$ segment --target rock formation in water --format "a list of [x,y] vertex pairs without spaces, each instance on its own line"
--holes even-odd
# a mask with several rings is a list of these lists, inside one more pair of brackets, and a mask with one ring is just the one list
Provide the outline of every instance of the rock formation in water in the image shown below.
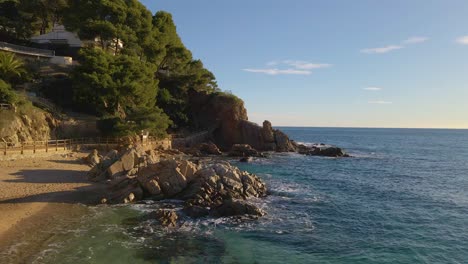
[[232,156],[238,156],[242,157],[242,151],[240,146],[245,149],[244,153],[248,156],[260,156],[255,153],[248,154],[247,145],[256,151],[298,152],[303,154],[336,157],[340,157],[347,156],[344,151],[338,148],[330,146],[314,146],[310,147],[298,144],[293,141],[283,132],[277,129],[272,129],[272,124],[268,121],[264,121],[262,127],[249,121],[243,101],[234,96],[211,94],[200,92],[192,92],[190,104],[192,109],[193,120],[197,127],[204,129],[212,130],[214,142],[224,151],[231,151]]
[[[240,170],[224,161],[219,161],[215,163],[197,164],[184,158],[160,159],[151,153],[145,152],[138,148],[131,148],[119,153],[113,151],[102,158],[101,162],[93,167],[88,174],[89,181],[109,181],[108,192],[103,195],[102,203],[131,203],[145,198],[154,200],[171,199],[185,200],[185,211],[188,216],[198,217],[210,215],[216,217],[248,214],[258,216],[263,216],[265,212],[248,203],[249,198],[266,196],[267,190],[263,181],[255,175]],[[163,224],[173,225],[174,215],[165,211],[156,215]]]

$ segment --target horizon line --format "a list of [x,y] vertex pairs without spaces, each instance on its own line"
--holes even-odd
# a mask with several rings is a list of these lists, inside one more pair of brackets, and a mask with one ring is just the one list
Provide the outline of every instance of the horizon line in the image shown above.
[[356,126],[358,127],[344,126],[290,126],[280,125],[276,126],[276,125],[272,127],[281,128],[344,128],[365,129],[413,129],[430,130],[428,129],[437,130],[468,130],[468,128],[452,128],[422,127],[362,127]]

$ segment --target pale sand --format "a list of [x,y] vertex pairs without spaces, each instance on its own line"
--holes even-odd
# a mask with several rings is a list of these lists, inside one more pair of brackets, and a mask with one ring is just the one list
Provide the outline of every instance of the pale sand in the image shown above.
[[81,161],[82,154],[75,154],[74,157],[65,157],[58,155],[46,158],[20,159],[13,161],[0,161],[0,249],[13,243],[18,243],[25,232],[30,234],[48,226],[51,220],[63,217],[69,217],[84,209],[79,204],[94,204],[98,202],[104,187],[102,184],[90,184],[86,178],[86,173],[90,168]]

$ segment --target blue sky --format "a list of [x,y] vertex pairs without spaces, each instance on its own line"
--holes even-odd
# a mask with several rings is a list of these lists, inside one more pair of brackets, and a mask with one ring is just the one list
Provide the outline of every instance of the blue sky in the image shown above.
[[143,0],[144,4],[152,11],[164,10],[172,13],[180,35],[186,46],[216,75],[220,88],[233,92],[245,101],[250,120],[260,123],[267,118],[276,126],[383,127],[468,128],[468,0],[387,0],[243,0],[231,1],[209,0],[194,1],[190,0]]

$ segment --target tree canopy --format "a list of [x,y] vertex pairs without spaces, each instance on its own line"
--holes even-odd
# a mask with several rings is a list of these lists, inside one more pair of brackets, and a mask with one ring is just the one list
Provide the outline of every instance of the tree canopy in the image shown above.
[[33,34],[44,33],[49,30],[54,23],[62,23],[67,30],[74,32],[86,43],[75,60],[79,61],[79,66],[75,67],[70,77],[71,88],[69,92],[59,94],[71,96],[72,100],[56,100],[69,102],[66,105],[85,112],[94,114],[105,120],[102,124],[103,130],[112,130],[118,133],[134,133],[144,129],[150,130],[155,134],[161,135],[170,124],[173,129],[188,128],[192,125],[189,103],[190,90],[209,92],[219,92],[215,77],[210,71],[206,69],[201,61],[194,59],[192,53],[186,48],[177,32],[177,28],[170,13],[161,11],[153,15],[146,7],[137,0],[0,0],[0,37],[5,36],[19,40],[26,40]]

